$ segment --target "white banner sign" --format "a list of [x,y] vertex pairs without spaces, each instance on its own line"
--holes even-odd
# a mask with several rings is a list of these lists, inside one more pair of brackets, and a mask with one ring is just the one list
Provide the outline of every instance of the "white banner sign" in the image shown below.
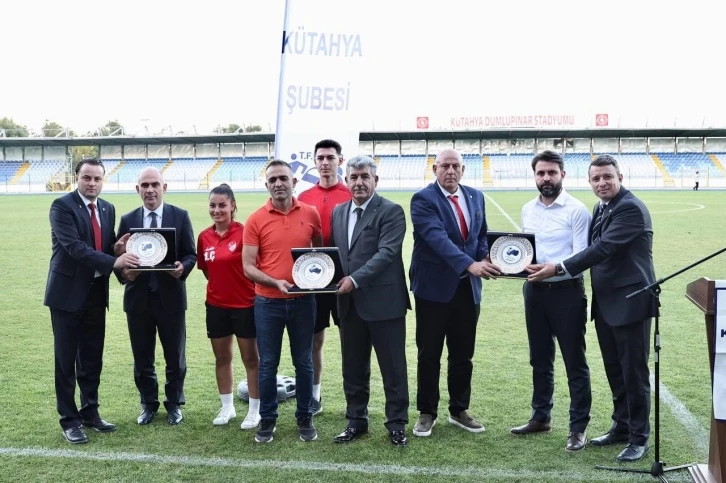
[[334,139],[342,145],[344,158],[350,158],[358,154],[360,126],[359,114],[362,102],[362,91],[365,86],[362,76],[366,44],[355,15],[351,13],[349,3],[336,0],[287,0],[281,49],[282,53],[279,90],[275,151],[275,158],[290,162],[298,180],[297,194],[319,181],[313,153],[315,144],[322,139]]
[[726,420],[726,281],[715,281],[716,290],[715,301],[715,359],[713,387],[714,418],[721,420]]

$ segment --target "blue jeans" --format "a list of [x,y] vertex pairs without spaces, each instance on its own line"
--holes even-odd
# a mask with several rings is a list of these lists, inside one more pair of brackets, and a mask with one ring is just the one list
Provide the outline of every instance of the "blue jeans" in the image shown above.
[[277,419],[277,375],[281,354],[283,331],[287,328],[292,359],[295,371],[297,408],[295,416],[311,415],[313,376],[312,351],[316,309],[314,295],[307,295],[289,299],[278,299],[255,296],[255,322],[257,334],[257,342],[260,359],[259,365],[260,419]]

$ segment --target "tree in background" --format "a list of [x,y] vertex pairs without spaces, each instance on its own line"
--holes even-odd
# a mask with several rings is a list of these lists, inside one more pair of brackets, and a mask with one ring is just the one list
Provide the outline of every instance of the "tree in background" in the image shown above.
[[[54,121],[46,120],[42,130],[44,137],[55,137],[60,134],[64,134],[66,130],[62,125]],[[68,133],[69,136],[73,136],[76,134],[71,130],[69,128]]]
[[72,156],[72,166],[74,170],[77,163],[83,159],[94,158],[98,158],[100,154],[98,146],[73,146],[71,150]]
[[245,132],[249,132],[247,133],[254,132],[262,132],[262,127],[259,125],[250,125],[245,128]]
[[0,119],[0,129],[5,129],[5,136],[10,137],[28,137],[29,133],[26,126],[15,123],[11,118],[4,117]]
[[116,120],[108,121],[104,127],[100,130],[102,136],[106,136],[122,134],[124,133],[124,127]]

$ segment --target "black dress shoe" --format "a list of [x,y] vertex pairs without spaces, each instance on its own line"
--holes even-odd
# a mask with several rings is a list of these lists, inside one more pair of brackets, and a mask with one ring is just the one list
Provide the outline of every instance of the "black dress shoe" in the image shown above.
[[567,441],[566,446],[566,450],[572,452],[581,450],[585,447],[586,441],[586,432],[571,432]]
[[629,435],[626,433],[617,433],[612,431],[608,431],[605,435],[590,440],[590,444],[597,446],[606,446],[618,443],[629,442]]
[[83,426],[94,430],[98,432],[105,433],[112,432],[116,431],[116,425],[112,424],[105,421],[99,417],[91,420],[87,420],[82,422]]
[[407,446],[408,440],[405,434],[404,430],[396,430],[390,432],[390,440],[392,444],[396,446],[403,447]]
[[181,410],[178,406],[170,406],[168,409],[168,423],[171,425],[177,425],[181,423],[183,418]]
[[338,443],[348,443],[353,441],[364,434],[365,434],[369,431],[367,429],[363,430],[355,429],[357,428],[347,427],[342,433],[333,438],[333,442]]
[[84,444],[89,442],[88,438],[83,430],[80,426],[78,426],[63,430],[63,435],[68,442],[72,444]]
[[147,425],[151,423],[157,414],[157,410],[144,409],[141,413],[137,419],[137,423],[140,425]]
[[649,451],[649,447],[647,444],[642,446],[637,445],[633,444],[628,444],[628,446],[617,456],[616,460],[619,462],[630,462],[637,461],[643,458]]
[[510,434],[517,436],[551,431],[551,424],[548,422],[541,422],[533,420],[530,420],[527,424],[517,427],[511,429]]

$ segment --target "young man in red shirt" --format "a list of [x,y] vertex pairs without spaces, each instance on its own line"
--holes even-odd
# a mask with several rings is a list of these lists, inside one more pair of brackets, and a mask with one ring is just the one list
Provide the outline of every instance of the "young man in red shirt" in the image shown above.
[[[328,246],[331,228],[331,215],[334,207],[351,199],[351,193],[339,176],[338,170],[344,161],[341,144],[329,138],[318,142],[315,146],[315,162],[319,177],[319,182],[299,195],[299,201],[316,207],[321,218],[324,246]],[[330,326],[331,315],[335,325],[339,327],[339,319],[337,311],[337,298],[335,294],[316,294],[316,308],[317,306],[313,352],[314,379],[312,409],[314,415],[320,414],[322,410],[321,387],[323,367],[323,347],[325,339],[325,329]]]

